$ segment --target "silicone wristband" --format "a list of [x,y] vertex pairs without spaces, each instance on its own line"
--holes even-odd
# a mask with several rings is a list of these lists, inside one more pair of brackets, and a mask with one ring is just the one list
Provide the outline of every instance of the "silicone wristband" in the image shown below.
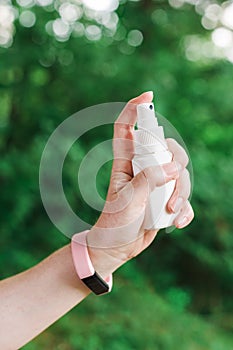
[[103,279],[95,270],[92,264],[91,260],[89,256],[86,237],[89,230],[79,233],[75,234],[72,238],[71,245],[72,256],[75,268],[76,271],[79,277],[86,286],[93,292],[97,295],[105,294],[111,291],[113,282],[112,279],[112,274],[107,277],[108,278]]

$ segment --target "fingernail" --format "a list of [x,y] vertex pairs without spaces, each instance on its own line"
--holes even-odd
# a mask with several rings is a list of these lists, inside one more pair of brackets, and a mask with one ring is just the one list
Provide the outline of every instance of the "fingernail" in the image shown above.
[[181,208],[183,204],[183,199],[182,197],[178,197],[178,198],[175,203],[173,207],[173,209],[174,213],[179,211]]
[[188,222],[188,218],[185,216],[183,217],[178,221],[177,226],[179,228],[183,228]]
[[139,96],[143,96],[144,95],[146,97],[151,99],[152,101],[153,97],[153,91],[148,91],[143,93]]

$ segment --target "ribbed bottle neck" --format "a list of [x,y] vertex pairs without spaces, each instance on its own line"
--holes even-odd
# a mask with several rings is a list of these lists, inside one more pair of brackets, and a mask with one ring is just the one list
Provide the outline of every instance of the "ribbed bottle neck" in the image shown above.
[[154,128],[149,130],[147,129],[143,129],[135,130],[134,134],[135,154],[141,154],[150,153],[163,152],[167,150],[167,146],[164,137],[163,127],[156,127]]

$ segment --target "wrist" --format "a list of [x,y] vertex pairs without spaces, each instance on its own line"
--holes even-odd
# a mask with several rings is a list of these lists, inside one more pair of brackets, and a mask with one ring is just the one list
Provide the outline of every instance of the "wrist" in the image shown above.
[[104,247],[104,249],[101,244],[101,239],[98,240],[99,235],[98,228],[94,227],[88,232],[87,237],[87,243],[89,255],[93,265],[96,271],[104,278],[111,274],[115,271],[122,265],[127,262],[120,258],[121,257],[116,257],[112,252],[113,249]]
[[87,235],[89,231],[85,230],[72,236],[71,247],[72,255],[74,266],[78,276],[83,283],[93,292],[97,295],[101,295],[107,293],[111,291],[113,282],[112,277],[112,272],[105,277],[105,273],[109,270],[106,269],[102,270],[102,276],[96,270],[92,260],[94,260],[98,268],[101,266],[92,254],[90,255],[90,251],[88,250]]

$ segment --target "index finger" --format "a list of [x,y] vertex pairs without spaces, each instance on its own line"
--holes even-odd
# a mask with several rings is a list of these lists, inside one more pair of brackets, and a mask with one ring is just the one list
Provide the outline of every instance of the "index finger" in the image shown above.
[[137,114],[136,107],[138,104],[151,102],[153,98],[153,93],[152,91],[148,91],[132,99],[128,102],[123,110],[120,114],[115,123],[116,128],[119,124],[122,124],[134,127],[135,124],[137,119]]
[[114,153],[113,170],[127,173],[133,176],[132,171],[132,166],[131,161],[133,157],[134,153],[133,134],[135,124],[137,120],[137,110],[136,108],[138,104],[151,102],[153,98],[153,92],[149,91],[142,94],[137,97],[130,100],[126,105],[122,112],[121,112],[114,125],[113,150]]

